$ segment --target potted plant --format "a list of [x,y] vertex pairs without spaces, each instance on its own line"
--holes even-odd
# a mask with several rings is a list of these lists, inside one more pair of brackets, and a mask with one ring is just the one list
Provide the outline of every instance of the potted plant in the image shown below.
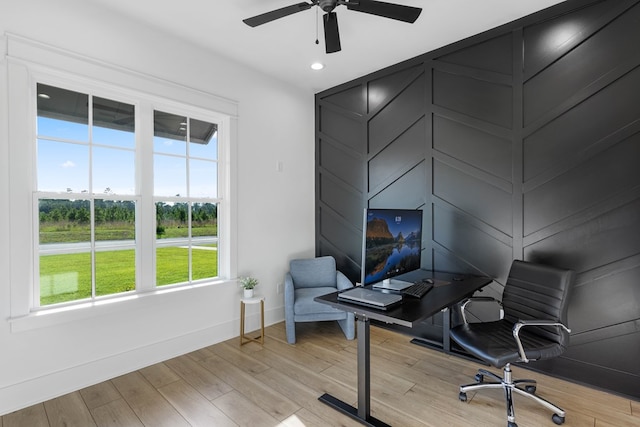
[[252,298],[254,295],[254,288],[258,285],[259,281],[256,278],[252,277],[240,277],[239,279],[240,285],[243,289],[245,298]]

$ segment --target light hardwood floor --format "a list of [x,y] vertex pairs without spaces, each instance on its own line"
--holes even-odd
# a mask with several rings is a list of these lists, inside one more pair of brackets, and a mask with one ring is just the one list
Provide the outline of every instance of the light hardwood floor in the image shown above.
[[[267,328],[264,346],[254,342],[240,347],[237,338],[169,360],[1,417],[0,427],[77,426],[146,426],[150,427],[207,426],[355,426],[360,425],[316,400],[325,391],[352,404],[356,402],[356,341],[346,341],[335,321],[317,323],[299,324],[297,345],[287,345],[283,322]],[[458,384],[471,382],[480,365],[411,344],[407,336],[371,327],[371,383],[372,415],[395,426],[507,426],[502,392],[496,390],[469,395],[469,402],[458,401]],[[515,368],[514,377],[532,377],[538,379],[538,393],[567,410],[565,426],[596,427],[640,426],[640,403],[521,369]],[[549,412],[516,396],[516,419],[519,427],[554,426]]]

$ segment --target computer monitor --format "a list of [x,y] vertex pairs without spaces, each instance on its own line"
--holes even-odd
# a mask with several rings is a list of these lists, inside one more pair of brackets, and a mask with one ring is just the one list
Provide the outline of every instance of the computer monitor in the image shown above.
[[422,210],[399,209],[375,209],[369,208],[364,210],[361,281],[363,285],[367,285],[386,280],[408,272],[420,269],[421,265],[422,234],[423,214]]

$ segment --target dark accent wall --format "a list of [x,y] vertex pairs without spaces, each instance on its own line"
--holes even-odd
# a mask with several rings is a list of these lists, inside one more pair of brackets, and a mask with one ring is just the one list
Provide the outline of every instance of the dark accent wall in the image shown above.
[[[569,323],[572,330],[570,347],[559,360],[532,363],[533,369],[640,399],[640,194],[640,4],[639,0],[569,1],[511,23],[331,89],[316,95],[316,254],[335,256],[341,269],[355,282],[360,276],[363,207],[419,208],[424,210],[423,268],[488,275],[496,279],[484,293],[500,297],[512,259],[524,259],[573,269],[578,273],[569,308]],[[425,321],[425,330],[438,328],[442,321],[436,318]]]

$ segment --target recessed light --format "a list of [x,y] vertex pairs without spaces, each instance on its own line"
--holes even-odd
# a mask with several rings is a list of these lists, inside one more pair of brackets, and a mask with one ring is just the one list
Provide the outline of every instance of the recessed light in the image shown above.
[[48,94],[44,93],[40,93],[39,92],[38,97],[45,99],[50,99],[50,96]]
[[323,64],[319,62],[316,62],[312,64],[311,67],[313,70],[320,70],[324,68],[324,64]]

